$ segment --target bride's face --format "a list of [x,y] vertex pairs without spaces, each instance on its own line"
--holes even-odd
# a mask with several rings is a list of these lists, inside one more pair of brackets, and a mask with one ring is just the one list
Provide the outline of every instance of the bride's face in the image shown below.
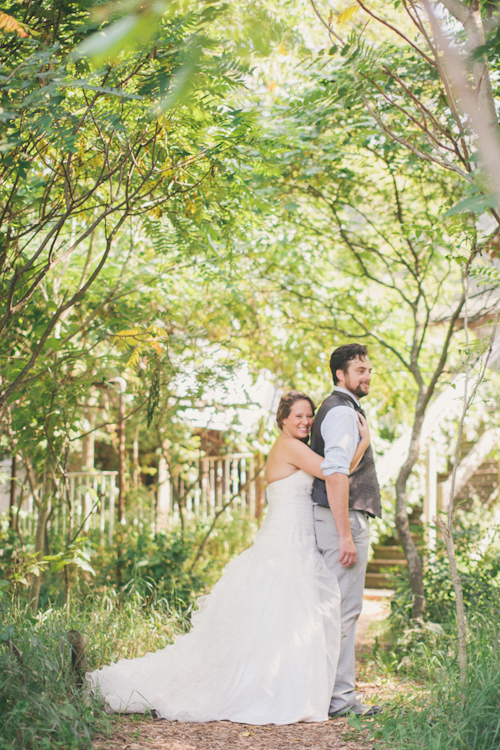
[[289,436],[299,439],[303,439],[307,437],[312,427],[314,417],[311,405],[307,400],[299,400],[292,404],[291,410],[289,416],[284,419],[282,423],[283,424],[282,431]]

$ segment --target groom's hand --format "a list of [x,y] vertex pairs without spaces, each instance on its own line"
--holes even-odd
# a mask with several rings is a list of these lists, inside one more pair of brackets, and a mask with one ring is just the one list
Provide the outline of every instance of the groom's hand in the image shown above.
[[340,538],[339,541],[339,551],[340,549],[339,560],[340,564],[344,567],[349,567],[353,566],[356,562],[357,556],[357,552],[352,536],[344,539]]
[[355,564],[357,557],[357,551],[352,536],[350,522],[348,500],[349,502],[349,491],[348,478],[345,474],[336,473],[326,477],[326,487],[328,500],[339,536],[339,562],[344,567],[350,567]]

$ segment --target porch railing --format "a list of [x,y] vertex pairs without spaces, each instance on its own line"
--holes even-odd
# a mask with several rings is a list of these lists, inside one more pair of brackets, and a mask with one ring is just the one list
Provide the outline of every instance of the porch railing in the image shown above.
[[[181,524],[213,518],[223,507],[228,515],[240,514],[259,518],[265,503],[265,488],[261,460],[250,453],[235,453],[222,456],[211,456],[200,458],[182,471],[174,472],[172,477],[160,464],[158,482],[149,493],[139,490],[136,498],[128,496],[123,524],[150,531],[175,528]],[[48,527],[65,536],[71,527],[75,533],[79,530],[98,530],[102,538],[112,541],[116,523],[116,507],[118,499],[118,471],[93,471],[68,472],[67,498],[49,513]],[[36,520],[36,506],[31,495],[21,499],[18,522],[22,531],[32,533]]]
[[234,513],[247,514],[252,518],[260,516],[265,500],[262,464],[252,453],[236,453],[223,456],[211,456],[203,457],[185,473],[168,477],[158,488],[158,515],[161,526],[175,526],[181,522],[181,512],[186,522],[196,519],[206,519],[214,516],[225,507],[228,514]]

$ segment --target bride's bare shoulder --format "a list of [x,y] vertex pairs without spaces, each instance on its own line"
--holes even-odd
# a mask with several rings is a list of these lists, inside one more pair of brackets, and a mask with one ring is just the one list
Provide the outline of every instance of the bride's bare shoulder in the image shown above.
[[282,460],[283,448],[283,436],[281,433],[272,446],[267,458],[266,467]]
[[287,477],[296,472],[297,468],[290,460],[290,450],[292,447],[292,443],[297,442],[293,438],[280,434],[273,445],[267,458],[266,465],[266,479],[268,483],[274,482]]

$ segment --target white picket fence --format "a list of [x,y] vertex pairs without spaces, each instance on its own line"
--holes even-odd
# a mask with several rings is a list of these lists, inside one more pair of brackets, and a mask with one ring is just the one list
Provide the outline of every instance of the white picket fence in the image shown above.
[[[172,529],[183,523],[192,523],[196,520],[213,518],[225,505],[227,514],[246,514],[254,518],[264,506],[264,491],[263,472],[258,469],[254,455],[250,453],[236,453],[224,456],[204,457],[193,463],[184,471],[173,476],[164,475],[156,485],[152,485],[149,494],[142,486],[135,501],[130,502],[130,493],[122,524],[153,532],[161,528]],[[49,515],[48,527],[58,534],[66,535],[69,529],[70,519],[73,532],[99,530],[102,540],[112,541],[116,522],[116,506],[118,498],[118,472],[93,470],[89,472],[69,472],[67,478],[66,501]],[[25,533],[33,533],[36,520],[36,508],[32,496],[28,495],[22,502],[19,517],[20,528]]]
[[[117,483],[117,471],[100,471],[96,470],[91,472],[71,472],[67,473],[68,487],[68,496],[57,510],[49,510],[48,528],[65,536],[69,528],[71,513],[72,519],[72,525],[74,532],[81,530],[100,529],[102,537],[107,533],[111,542],[114,530],[116,498],[118,494]],[[28,494],[21,502],[19,512],[19,524],[22,532],[30,534],[34,531],[37,509],[32,495]]]
[[254,455],[250,453],[237,453],[224,456],[210,456],[202,458],[187,471],[187,478],[180,475],[168,478],[159,488],[158,497],[158,514],[162,526],[176,526],[180,521],[181,510],[185,521],[191,521],[195,519],[206,519],[212,517],[225,506],[228,514],[234,513],[247,514],[254,519],[264,501],[264,489],[262,473],[257,466]]
[[60,510],[49,523],[49,527],[53,526],[56,533],[61,530],[64,536],[66,532],[66,526],[69,521],[69,507],[71,507],[73,516],[73,527],[87,532],[91,529],[99,529],[103,537],[107,532],[110,544],[113,538],[115,517],[115,505],[118,491],[117,486],[118,471],[97,471],[92,472],[68,472],[69,494],[69,504],[63,504]]

